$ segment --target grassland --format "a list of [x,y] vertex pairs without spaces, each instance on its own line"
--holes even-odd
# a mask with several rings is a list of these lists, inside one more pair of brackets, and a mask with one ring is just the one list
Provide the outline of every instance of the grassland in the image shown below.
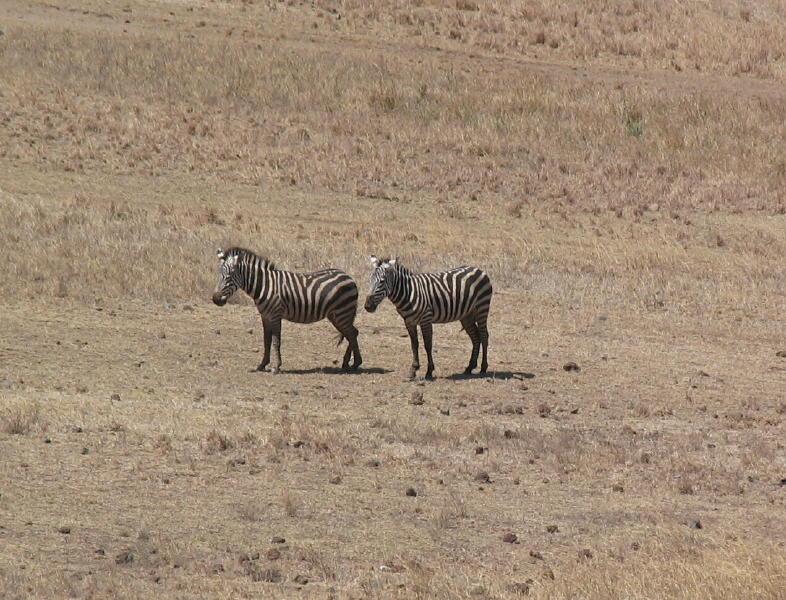
[[[591,1],[573,9],[537,2],[87,2],[24,3],[13,0],[0,5],[0,242],[6,250],[0,296],[0,587],[8,597],[603,598],[781,598],[786,587],[785,477],[786,351],[786,171],[783,10],[780,2],[689,4]],[[215,276],[214,247],[232,242],[256,248],[292,270],[338,265],[366,288],[366,255],[392,253],[418,269],[471,262],[489,270],[496,288],[491,321],[491,379],[458,379],[470,349],[458,326],[436,328],[437,381],[405,381],[410,345],[392,306],[358,317],[365,371],[342,376],[329,325],[283,327],[283,375],[252,374],[262,342],[258,316],[243,298],[220,310],[208,302]]]

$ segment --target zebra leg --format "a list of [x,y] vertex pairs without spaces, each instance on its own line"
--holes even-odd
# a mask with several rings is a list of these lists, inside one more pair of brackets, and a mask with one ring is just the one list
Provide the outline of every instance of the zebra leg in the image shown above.
[[480,335],[480,339],[482,346],[482,358],[480,372],[482,373],[486,373],[488,366],[487,354],[488,350],[488,340],[489,336],[487,326],[487,315],[482,315],[477,321],[477,325]]
[[270,370],[273,373],[279,373],[282,362],[280,350],[281,340],[281,318],[271,321],[271,331],[273,355],[273,364]]
[[421,330],[423,335],[424,345],[427,355],[427,371],[424,379],[430,380],[433,379],[434,363],[432,353],[432,340],[433,336],[432,325],[429,321],[429,323],[421,323]]
[[343,358],[342,365],[342,370],[346,371],[350,371],[350,358],[355,354],[355,362],[352,366],[353,370],[357,368],[361,362],[359,354],[359,348],[356,352],[357,346],[357,340],[358,330],[351,323],[347,324],[346,322],[341,323],[332,313],[327,318],[337,330],[341,336],[347,340],[348,345]]
[[354,361],[352,365],[352,370],[357,370],[362,363],[362,358],[360,352],[358,341],[359,332],[353,325],[353,334],[349,339],[349,343],[353,353],[354,357]]
[[410,379],[414,379],[417,371],[420,368],[418,352],[418,342],[417,325],[411,326],[407,325],[407,329],[410,337],[413,360],[409,373]]
[[264,371],[270,362],[270,351],[272,339],[272,329],[271,325],[267,320],[263,319],[263,327],[264,349],[263,359],[257,368],[257,371]]
[[468,375],[477,367],[477,362],[481,344],[480,332],[476,323],[473,317],[466,317],[461,320],[463,328],[470,338],[472,345],[472,351],[470,361],[464,373]]

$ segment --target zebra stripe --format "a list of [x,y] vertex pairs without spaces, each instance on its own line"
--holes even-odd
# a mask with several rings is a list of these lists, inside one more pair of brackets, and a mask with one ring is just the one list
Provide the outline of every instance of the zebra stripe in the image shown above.
[[328,269],[307,273],[300,273],[280,270],[271,261],[246,249],[235,247],[226,251],[218,250],[219,276],[213,299],[216,305],[223,306],[236,290],[242,289],[253,299],[263,321],[264,339],[264,356],[257,370],[262,371],[270,364],[270,352],[272,344],[274,358],[271,372],[278,372],[281,366],[280,341],[282,320],[300,323],[311,323],[327,318],[340,333],[339,345],[345,338],[349,341],[342,365],[343,370],[350,370],[350,358],[354,357],[351,369],[357,369],[362,362],[357,340],[358,332],[354,325],[357,308],[358,289],[351,277],[339,269]]
[[409,377],[414,377],[419,367],[417,326],[420,326],[428,359],[426,378],[432,379],[434,367],[432,352],[432,324],[460,321],[472,343],[472,352],[465,374],[469,374],[476,368],[481,345],[483,350],[480,373],[485,373],[487,369],[488,332],[487,323],[493,289],[488,275],[477,267],[465,266],[438,273],[412,273],[395,259],[379,259],[373,255],[370,260],[374,268],[371,279],[371,290],[364,305],[367,312],[374,312],[385,297],[390,299],[405,322],[411,341],[413,360]]

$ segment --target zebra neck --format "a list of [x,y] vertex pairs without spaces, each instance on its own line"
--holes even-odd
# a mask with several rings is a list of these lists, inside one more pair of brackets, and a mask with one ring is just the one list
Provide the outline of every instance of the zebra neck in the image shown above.
[[399,308],[408,303],[412,286],[412,280],[410,274],[404,271],[399,270],[392,290],[388,297],[394,305]]
[[249,262],[244,278],[243,289],[256,303],[270,295],[273,280],[272,271],[267,268],[267,264],[259,259]]

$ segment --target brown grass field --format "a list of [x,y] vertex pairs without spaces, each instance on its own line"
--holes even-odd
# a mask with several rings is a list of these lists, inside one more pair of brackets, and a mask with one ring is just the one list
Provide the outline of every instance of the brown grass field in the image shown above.
[[[398,1],[6,0],[0,3],[0,241],[5,251],[0,288],[0,589],[1,598],[120,598],[681,599],[786,598],[786,6],[778,0],[694,2],[599,0],[576,3],[427,0]],[[216,275],[216,246],[244,244],[297,271],[332,265],[347,270],[367,293],[370,254],[394,254],[418,270],[476,264],[490,273],[496,290],[491,313],[491,378],[460,378],[471,348],[459,324],[435,326],[436,381],[405,380],[410,354],[405,328],[390,303],[357,319],[365,365],[358,374],[342,374],[330,324],[284,325],[282,375],[253,373],[262,345],[259,316],[246,298],[219,309],[210,302]]]

